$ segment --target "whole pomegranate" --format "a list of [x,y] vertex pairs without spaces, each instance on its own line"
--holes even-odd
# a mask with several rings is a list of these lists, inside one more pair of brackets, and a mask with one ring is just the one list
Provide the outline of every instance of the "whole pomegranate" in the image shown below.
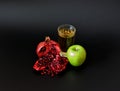
[[67,58],[63,57],[60,56],[61,49],[60,48],[59,44],[56,42],[52,40],[50,40],[50,37],[46,37],[45,40],[45,41],[39,43],[37,47],[36,52],[39,58],[35,63],[33,67],[33,69],[35,69],[37,71],[41,72],[41,74],[54,76],[54,75],[59,73],[63,71],[63,69],[64,71],[68,62]]

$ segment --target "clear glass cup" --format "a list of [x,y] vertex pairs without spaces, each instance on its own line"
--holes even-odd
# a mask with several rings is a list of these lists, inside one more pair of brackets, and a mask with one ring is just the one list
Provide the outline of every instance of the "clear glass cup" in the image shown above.
[[75,38],[76,29],[73,25],[67,24],[62,24],[64,25],[60,25],[57,30],[58,30],[58,42],[60,45],[62,52],[64,52],[65,53],[70,46],[74,44]]

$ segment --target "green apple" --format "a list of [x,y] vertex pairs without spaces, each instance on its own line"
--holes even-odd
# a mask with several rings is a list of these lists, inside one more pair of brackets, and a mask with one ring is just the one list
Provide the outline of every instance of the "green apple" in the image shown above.
[[75,67],[80,66],[84,63],[84,62],[86,58],[86,51],[84,47],[80,45],[73,45],[69,47],[67,51],[67,57],[69,61],[72,66],[77,66]]

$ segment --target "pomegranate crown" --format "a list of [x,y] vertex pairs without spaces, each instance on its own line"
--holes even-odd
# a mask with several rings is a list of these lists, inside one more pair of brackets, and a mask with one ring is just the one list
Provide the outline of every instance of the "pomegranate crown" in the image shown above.
[[50,41],[50,37],[48,36],[46,36],[45,39],[46,42],[49,42]]

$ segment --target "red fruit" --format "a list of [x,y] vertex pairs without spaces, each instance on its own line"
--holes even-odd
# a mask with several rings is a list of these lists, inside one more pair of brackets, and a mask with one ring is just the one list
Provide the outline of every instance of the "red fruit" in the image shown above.
[[53,54],[59,54],[61,50],[58,43],[52,40],[50,40],[50,37],[46,37],[45,40],[45,41],[39,43],[37,47],[36,52],[39,58],[40,57],[45,55],[52,49],[54,53],[54,51],[57,52]]
[[38,71],[43,75],[49,75],[54,76],[54,75],[59,73],[63,71],[63,69],[64,71],[68,62],[68,59],[64,57],[61,57],[60,55],[60,51],[61,51],[58,43],[52,40],[51,41],[49,37],[46,37],[45,41],[44,42],[40,42],[37,47],[36,51],[39,58],[35,63],[33,67],[33,70],[34,68],[37,72]]
[[67,58],[61,57],[60,55],[56,55],[56,57],[51,59],[48,59],[50,58],[46,56],[40,57],[42,58],[38,58],[40,59],[36,61],[33,67],[33,70],[34,68],[37,72],[38,71],[43,75],[49,75],[53,76],[60,73],[61,72],[66,69],[67,64],[68,62]]

